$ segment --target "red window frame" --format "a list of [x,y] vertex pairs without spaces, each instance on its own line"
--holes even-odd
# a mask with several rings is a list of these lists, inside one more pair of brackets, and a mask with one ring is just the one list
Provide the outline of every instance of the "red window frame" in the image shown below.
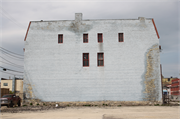
[[104,53],[97,53],[97,66],[100,66],[98,67],[103,66],[104,66]]
[[63,43],[63,34],[58,34],[58,43]]
[[83,53],[83,57],[82,55],[83,61],[83,67],[89,67],[89,53]]
[[103,41],[103,33],[98,33],[97,35],[98,43],[102,43]]
[[83,43],[88,43],[88,34],[83,34]]
[[124,42],[124,34],[122,33],[118,33],[118,41],[120,42]]

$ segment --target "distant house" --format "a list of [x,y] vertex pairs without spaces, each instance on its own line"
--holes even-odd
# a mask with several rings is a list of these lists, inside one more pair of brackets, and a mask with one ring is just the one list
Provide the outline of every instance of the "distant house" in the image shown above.
[[[16,95],[19,95],[21,98],[23,94],[23,79],[15,78],[15,88],[14,86]],[[1,78],[1,88],[6,88],[10,90],[8,91],[12,91],[13,85],[13,81],[14,80],[10,79]]]
[[175,79],[176,79],[176,77],[172,78],[174,77],[171,77],[167,78],[163,78],[162,80],[163,86],[164,86],[172,84],[172,80]]
[[38,21],[30,21],[27,32],[24,40],[25,44],[24,57],[24,77],[26,93],[33,98],[37,98],[43,101],[102,101],[106,100],[117,101],[161,101],[162,97],[160,62],[159,35],[153,18],[148,18],[140,17],[136,19],[83,19],[82,14],[76,12],[74,20]]

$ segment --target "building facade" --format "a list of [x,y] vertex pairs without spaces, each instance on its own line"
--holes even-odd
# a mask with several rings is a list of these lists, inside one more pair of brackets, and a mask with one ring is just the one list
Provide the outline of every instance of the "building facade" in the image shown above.
[[[8,91],[10,91],[21,97],[22,100],[23,98],[23,79],[17,78],[15,78],[15,83],[13,87],[13,79],[9,79],[1,78],[1,88],[5,88],[10,90]],[[14,87],[14,92],[13,90]]]
[[169,85],[172,84],[172,80],[175,79],[176,79],[176,77],[164,78],[163,76],[162,81],[163,86]]
[[172,80],[172,85],[170,86],[171,90],[171,94],[173,99],[178,100],[180,100],[180,79],[177,78]]
[[122,19],[82,20],[82,13],[75,13],[75,20],[44,21],[30,21],[28,29],[24,41],[25,41],[24,64],[24,80],[26,83],[24,87],[28,96],[32,98],[36,98],[45,101],[101,101],[105,100],[118,101],[161,101],[162,96],[159,49],[159,37],[153,18],[148,18],[140,17],[137,19]]

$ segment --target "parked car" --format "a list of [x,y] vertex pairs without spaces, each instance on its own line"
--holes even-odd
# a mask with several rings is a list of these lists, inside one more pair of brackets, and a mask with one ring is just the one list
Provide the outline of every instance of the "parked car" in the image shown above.
[[0,100],[1,100],[1,106],[13,107],[13,105],[16,105],[21,106],[21,98],[20,97],[13,94],[8,94],[4,95]]

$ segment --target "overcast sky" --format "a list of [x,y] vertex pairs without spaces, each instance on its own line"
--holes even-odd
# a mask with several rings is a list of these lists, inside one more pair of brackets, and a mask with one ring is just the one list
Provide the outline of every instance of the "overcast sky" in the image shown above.
[[[180,47],[180,37],[178,33],[178,28],[180,28],[179,19],[179,12],[178,5],[180,8],[180,2],[177,0],[95,0],[85,0],[81,1],[73,0],[75,1],[65,0],[67,1],[55,0],[49,2],[46,0],[1,0],[0,4],[1,12],[0,16],[1,20],[0,24],[1,28],[1,52],[3,47],[4,48],[10,51],[14,52],[18,54],[19,58],[13,58],[7,57],[4,52],[0,54],[0,66],[1,66],[18,71],[22,71],[23,73],[23,68],[20,67],[23,66],[23,61],[21,55],[23,55],[24,42],[24,38],[27,30],[28,25],[30,21],[51,20],[74,20],[75,13],[83,13],[83,19],[136,19],[139,17],[154,18],[155,23],[160,36],[160,44],[162,48],[162,52],[160,54],[160,61],[162,65],[162,72],[164,77],[179,77],[180,73],[178,61],[179,52],[178,51],[178,47]],[[12,73],[10,74],[6,74],[1,72],[1,77],[8,78],[14,76],[11,74],[22,75],[22,73],[6,71],[6,73]],[[7,60],[11,62],[17,64],[16,67],[3,63]],[[2,71],[1,67],[0,71]]]

